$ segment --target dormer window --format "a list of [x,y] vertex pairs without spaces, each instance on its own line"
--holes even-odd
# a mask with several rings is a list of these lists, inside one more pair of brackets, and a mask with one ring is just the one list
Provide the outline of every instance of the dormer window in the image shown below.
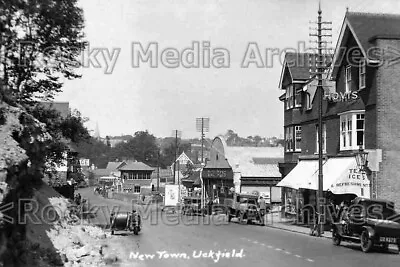
[[286,91],[286,105],[285,103],[286,110],[298,107],[301,107],[301,92],[296,92],[296,88],[295,88],[294,84],[291,84],[287,86]]
[[345,79],[346,83],[345,87],[346,93],[350,92],[351,90],[351,83],[352,79],[351,74],[351,66],[347,66],[345,70]]
[[359,88],[360,90],[365,88],[366,84],[366,65],[365,60],[364,60],[360,62],[359,73]]

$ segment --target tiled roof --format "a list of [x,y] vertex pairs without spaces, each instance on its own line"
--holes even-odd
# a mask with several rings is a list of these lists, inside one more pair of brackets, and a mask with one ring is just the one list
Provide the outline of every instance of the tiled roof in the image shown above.
[[120,165],[124,163],[125,162],[108,162],[106,169],[113,170],[117,170]]
[[[162,178],[170,178],[172,177],[173,179],[173,171],[170,170],[172,169],[159,169],[159,177]],[[156,179],[158,176],[158,172],[156,168],[152,173],[151,176],[152,179]]]
[[94,175],[97,176],[109,176],[111,174],[110,170],[106,169],[97,169],[93,170]]
[[378,36],[383,37],[389,38],[393,37],[400,38],[400,15],[396,14],[365,13],[355,12],[349,12],[346,14],[346,18],[354,32],[362,47],[366,52],[372,46],[371,39]]
[[240,168],[242,178],[243,177],[281,177],[281,173],[279,172],[278,163],[274,164],[266,164],[262,165],[258,164],[257,165],[253,164],[250,163],[245,165]]
[[[287,52],[285,55],[285,59],[293,80],[305,80],[303,81],[310,79],[310,67],[315,66],[316,57],[317,55],[316,54],[308,53],[297,53]],[[331,62],[332,55],[325,55],[325,63],[328,64]]]
[[123,170],[127,171],[131,170],[142,171],[154,171],[154,168],[151,167],[141,162],[131,162],[127,163],[128,164],[124,166],[119,169],[119,170]]

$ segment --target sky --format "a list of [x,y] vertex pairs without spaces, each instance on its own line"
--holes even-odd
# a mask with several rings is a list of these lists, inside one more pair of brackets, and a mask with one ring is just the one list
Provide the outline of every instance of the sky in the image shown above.
[[[212,138],[231,129],[243,137],[258,135],[265,137],[283,136],[283,104],[278,98],[283,92],[278,88],[285,48],[302,52],[303,44],[310,46],[309,27],[317,27],[308,23],[317,19],[318,0],[125,0],[80,0],[79,5],[83,8],[85,20],[85,38],[90,45],[82,54],[83,67],[77,70],[83,78],[65,82],[62,92],[56,97],[56,101],[69,101],[71,109],[78,109],[89,121],[86,126],[93,131],[97,123],[102,137],[109,135],[133,134],[137,131],[147,130],[158,137],[172,136],[175,129],[181,131],[183,138],[201,137],[196,130],[196,117],[210,117],[210,131],[205,136]],[[332,47],[336,43],[347,7],[352,12],[400,13],[400,0],[373,0],[335,1],[321,0],[323,21],[332,21]],[[149,46],[153,51],[153,68],[150,61],[138,58],[141,46],[144,52]],[[198,68],[188,66],[193,54],[200,57]],[[263,65],[250,60],[258,48]],[[199,49],[194,48],[198,43]]]

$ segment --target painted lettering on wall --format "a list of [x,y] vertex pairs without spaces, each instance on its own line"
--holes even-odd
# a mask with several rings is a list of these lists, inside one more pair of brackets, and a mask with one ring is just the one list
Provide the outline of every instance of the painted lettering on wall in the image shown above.
[[227,176],[227,171],[225,170],[204,170],[203,173],[203,177],[208,178],[226,178]]
[[325,94],[324,96],[324,100],[326,100],[334,102],[341,102],[357,100],[359,97],[358,92],[354,92],[347,92],[346,93],[342,92],[337,93],[337,92]]

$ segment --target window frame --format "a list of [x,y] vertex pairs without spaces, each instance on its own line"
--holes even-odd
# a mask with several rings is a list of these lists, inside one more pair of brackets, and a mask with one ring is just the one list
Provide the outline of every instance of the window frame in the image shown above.
[[[301,148],[302,134],[302,127],[301,125],[297,125],[295,126],[294,127],[294,151],[299,152],[301,152]],[[298,132],[299,134],[299,142],[298,139]]]
[[[133,192],[134,193],[139,193],[140,195],[141,191],[141,186],[139,185],[134,185]],[[139,188],[139,192],[137,192],[137,190],[135,189]]]
[[293,126],[288,126],[286,127],[285,128],[285,152],[293,152],[294,150],[294,146],[293,133],[294,129]]
[[[360,145],[365,149],[365,111],[361,110],[353,111],[338,114],[340,117],[340,151],[358,150]],[[358,139],[358,133],[362,131],[362,146]],[[358,128],[357,121],[363,121],[362,124],[363,128]],[[343,129],[343,125],[345,125],[345,129]],[[345,135],[345,140],[344,138]]]
[[351,84],[352,80],[351,69],[351,65],[347,65],[345,69],[345,87],[346,93],[352,92],[351,91]]
[[360,60],[359,73],[359,88],[360,90],[365,88],[366,86],[366,62],[367,61],[363,60],[361,62]]

